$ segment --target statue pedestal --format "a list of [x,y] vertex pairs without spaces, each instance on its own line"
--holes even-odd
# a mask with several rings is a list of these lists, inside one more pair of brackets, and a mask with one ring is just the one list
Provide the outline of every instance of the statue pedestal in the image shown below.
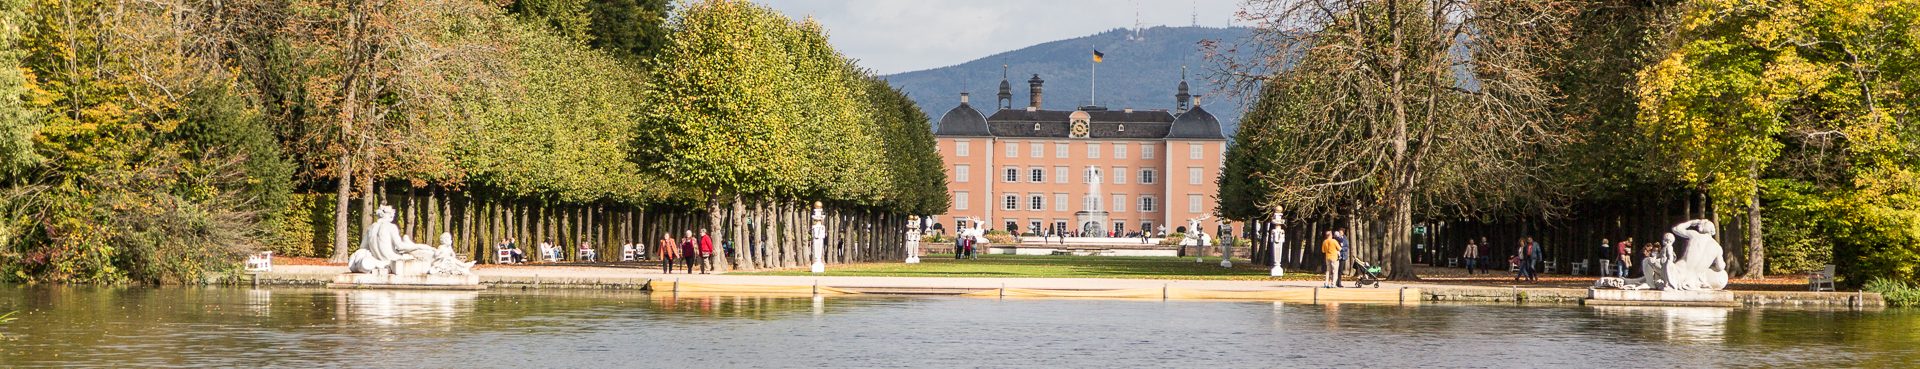
[[423,274],[407,275],[352,273],[344,273],[335,276],[332,283],[327,284],[327,288],[353,289],[425,289],[448,290],[483,290],[488,287],[480,284],[478,275],[439,275]]
[[1589,297],[1583,302],[1587,305],[1639,306],[1698,306],[1721,307],[1738,307],[1742,304],[1735,300],[1733,293],[1728,291],[1686,291],[1638,290],[1589,289]]

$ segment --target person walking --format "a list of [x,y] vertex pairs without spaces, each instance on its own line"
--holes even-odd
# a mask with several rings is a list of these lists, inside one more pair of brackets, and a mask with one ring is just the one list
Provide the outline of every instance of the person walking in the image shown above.
[[1480,267],[1483,273],[1490,274],[1491,265],[1493,265],[1491,257],[1492,257],[1493,245],[1487,237],[1483,236],[1480,239],[1478,252]]
[[1345,228],[1340,228],[1333,232],[1334,237],[1338,244],[1338,270],[1340,274],[1336,274],[1335,287],[1343,287],[1340,277],[1344,277],[1350,257],[1350,243],[1344,232]]
[[[1543,257],[1542,248],[1538,241],[1537,241],[1528,236],[1527,240],[1530,248],[1530,254],[1533,258],[1529,265],[1540,265],[1544,259]],[[1530,282],[1537,281],[1539,270],[1535,270],[1530,273]]]
[[1620,278],[1626,278],[1632,265],[1632,259],[1631,248],[1633,241],[1633,237],[1629,237],[1615,245],[1616,258],[1619,260],[1616,263],[1616,276]]
[[667,274],[671,274],[677,257],[680,254],[676,242],[670,233],[663,233],[661,239],[658,244],[655,254],[659,256],[662,263],[663,272]]
[[708,274],[709,270],[714,269],[713,258],[715,249],[711,237],[706,229],[701,229],[698,238],[698,247],[701,269],[701,274]]
[[1321,250],[1325,258],[1326,263],[1324,288],[1333,288],[1339,280],[1340,256],[1340,243],[1335,239],[1334,232],[1325,232],[1325,237],[1321,244]]
[[1517,241],[1518,245],[1515,251],[1514,255],[1511,259],[1516,271],[1514,279],[1517,282],[1525,279],[1529,279],[1530,266],[1528,264],[1529,257],[1527,254],[1528,249],[1526,241],[1524,237]]
[[1471,275],[1474,274],[1474,269],[1477,263],[1479,257],[1478,246],[1476,245],[1474,240],[1469,239],[1464,249],[1462,257],[1465,263],[1467,274]]
[[955,241],[955,246],[953,250],[955,260],[960,260],[963,258],[965,250],[971,242],[971,237],[967,236],[964,232],[960,232]]
[[697,240],[693,230],[688,230],[683,232],[683,237],[679,243],[680,258],[683,260],[685,269],[687,273],[692,274],[698,263],[698,254]]

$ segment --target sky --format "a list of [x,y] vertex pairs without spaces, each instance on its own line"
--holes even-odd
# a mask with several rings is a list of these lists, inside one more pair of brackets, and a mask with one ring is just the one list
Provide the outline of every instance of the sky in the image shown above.
[[1232,26],[1239,0],[922,0],[756,0],[796,19],[811,16],[828,29],[830,41],[840,52],[883,75],[928,69],[961,63],[997,53],[1045,42],[1089,35],[1116,28],[1131,28],[1137,21],[1147,27],[1199,25],[1213,27]]

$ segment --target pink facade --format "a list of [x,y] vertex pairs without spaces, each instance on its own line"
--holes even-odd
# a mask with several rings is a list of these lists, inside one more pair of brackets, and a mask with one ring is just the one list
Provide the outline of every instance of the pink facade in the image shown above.
[[[1035,105],[1015,110],[1009,102],[1008,84],[1003,80],[1000,107],[990,116],[981,115],[962,94],[959,105],[942,116],[935,136],[947,170],[953,205],[934,220],[950,230],[961,218],[985,219],[990,229],[1006,229],[1010,223],[1022,233],[1060,229],[1073,233],[1094,229],[1122,236],[1143,230],[1154,231],[1163,224],[1169,233],[1185,226],[1188,220],[1214,213],[1217,182],[1226,142],[1213,115],[1196,106],[1189,108],[1183,81],[1177,110],[1113,111],[1088,106],[1072,111],[1042,111]],[[1087,211],[1105,211],[1102,227],[1089,227],[1089,218]],[[1039,78],[1035,75],[1031,100],[1039,100]],[[1096,172],[1100,180],[1097,197],[1091,184]]]

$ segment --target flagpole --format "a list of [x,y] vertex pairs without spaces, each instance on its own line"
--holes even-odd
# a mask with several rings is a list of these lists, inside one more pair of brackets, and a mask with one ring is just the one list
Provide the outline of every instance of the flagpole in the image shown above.
[[1091,62],[1090,83],[1090,100],[1089,105],[1097,105],[1097,100],[1095,100],[1097,83],[1097,69],[1098,61]]

